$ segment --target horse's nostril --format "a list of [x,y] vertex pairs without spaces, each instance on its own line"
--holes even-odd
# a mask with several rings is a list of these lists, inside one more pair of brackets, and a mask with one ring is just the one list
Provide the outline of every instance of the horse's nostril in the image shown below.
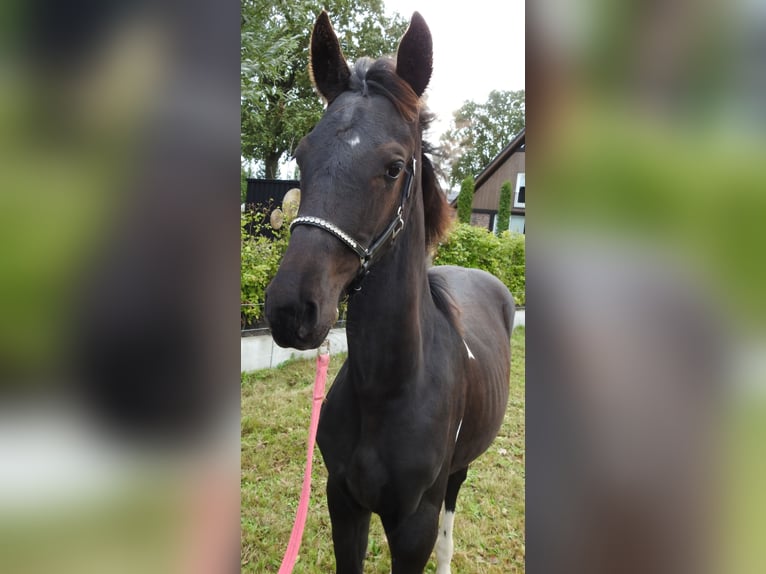
[[312,301],[305,302],[298,330],[298,337],[303,340],[306,340],[313,332],[317,322],[318,312],[318,305]]
[[304,318],[306,322],[315,322],[318,314],[318,306],[315,302],[311,301],[307,301],[306,306]]

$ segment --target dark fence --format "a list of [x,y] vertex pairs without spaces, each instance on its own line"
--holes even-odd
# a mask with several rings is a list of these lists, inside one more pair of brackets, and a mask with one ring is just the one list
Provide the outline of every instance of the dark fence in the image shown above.
[[287,180],[261,179],[247,178],[247,185],[246,199],[245,203],[249,206],[280,206],[287,191],[293,188],[298,188],[300,183],[299,180]]
[[[247,190],[245,203],[248,210],[264,211],[268,223],[272,210],[280,207],[286,193],[291,189],[299,187],[299,180],[285,180],[263,179],[247,178]],[[274,237],[270,227],[263,226],[258,229],[258,234],[270,237]],[[254,236],[255,232],[253,224],[249,224],[247,228],[247,233]]]

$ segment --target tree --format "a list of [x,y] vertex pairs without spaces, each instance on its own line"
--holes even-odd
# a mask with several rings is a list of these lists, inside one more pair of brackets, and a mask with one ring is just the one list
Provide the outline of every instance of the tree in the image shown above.
[[445,172],[450,174],[449,181],[451,187],[455,186],[469,175],[476,177],[521,130],[525,125],[525,91],[492,91],[486,103],[481,104],[468,100],[454,114],[450,129],[440,139],[443,154],[447,163]]
[[[265,0],[243,0],[241,20],[241,151],[243,158],[262,162],[262,168],[257,175],[269,178],[276,177],[280,160],[288,153],[292,153],[300,140],[321,117],[322,102],[311,86],[308,72],[309,44],[310,34],[320,6],[312,0],[297,0],[290,2],[273,2]],[[407,21],[397,14],[387,18],[382,0],[327,0],[324,4],[336,29],[345,57],[352,63],[362,55],[376,56],[394,52],[399,39],[406,29]]]
[[248,166],[246,166],[244,162],[241,162],[241,201],[243,204],[246,200],[247,192],[247,178],[252,177],[251,171]]
[[501,187],[499,201],[497,218],[496,233],[498,236],[503,232],[508,230],[511,211],[511,203],[512,187],[510,181],[505,181]]
[[473,203],[475,182],[473,176],[469,175],[463,181],[461,185],[461,190],[457,200],[457,216],[460,223],[470,224]]

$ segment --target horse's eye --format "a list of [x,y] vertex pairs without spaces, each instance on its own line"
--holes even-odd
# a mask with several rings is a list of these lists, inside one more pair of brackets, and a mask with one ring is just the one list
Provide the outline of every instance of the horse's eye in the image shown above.
[[397,161],[388,166],[386,172],[386,176],[391,179],[397,179],[400,175],[404,168],[404,163],[400,161]]

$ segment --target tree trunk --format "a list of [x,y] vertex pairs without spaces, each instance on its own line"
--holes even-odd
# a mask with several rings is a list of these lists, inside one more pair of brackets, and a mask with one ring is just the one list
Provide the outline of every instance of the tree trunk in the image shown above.
[[282,151],[278,152],[268,153],[264,161],[265,165],[265,179],[278,179],[279,161],[282,155]]

